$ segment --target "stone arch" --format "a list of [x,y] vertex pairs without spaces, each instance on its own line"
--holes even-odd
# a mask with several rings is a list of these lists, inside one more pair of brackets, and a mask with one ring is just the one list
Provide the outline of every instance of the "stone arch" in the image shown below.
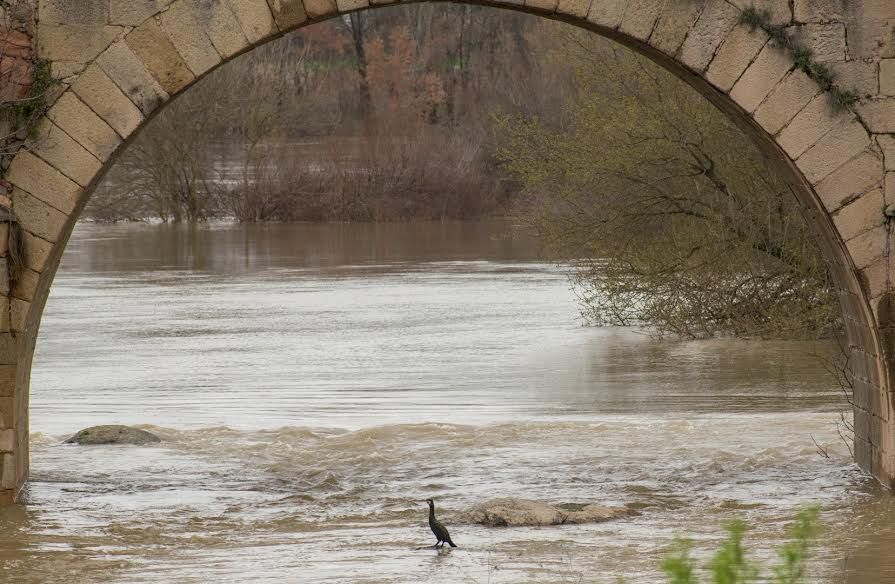
[[[863,99],[854,109],[835,109],[828,94],[793,64],[791,56],[764,33],[739,23],[745,0],[467,0],[561,20],[615,40],[653,59],[692,85],[751,136],[795,193],[829,262],[845,318],[855,390],[855,453],[858,464],[887,485],[895,484],[895,419],[892,415],[890,372],[893,364],[892,284],[890,274],[890,228],[884,209],[895,200],[895,78],[895,39],[891,38],[895,7],[863,0],[847,3],[843,0],[756,0],[776,24],[788,26],[847,79],[859,84]],[[63,83],[29,148],[18,152],[5,174],[12,212],[23,232],[25,267],[15,281],[0,290],[0,503],[13,501],[28,476],[28,394],[31,363],[42,312],[65,245],[91,191],[129,140],[165,104],[204,75],[235,56],[300,27],[348,12],[390,4],[388,0],[40,0],[32,29],[39,51]],[[5,0],[33,5],[35,0]]]

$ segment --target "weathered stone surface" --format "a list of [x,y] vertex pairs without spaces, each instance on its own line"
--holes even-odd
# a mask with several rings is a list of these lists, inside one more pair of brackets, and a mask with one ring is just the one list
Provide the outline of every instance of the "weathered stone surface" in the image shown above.
[[638,515],[638,512],[622,507],[609,507],[592,504],[570,504],[555,506],[538,501],[515,498],[498,498],[476,505],[458,517],[459,522],[480,524],[491,527],[540,526],[591,523],[596,523]]
[[736,24],[740,15],[739,9],[723,0],[710,0],[696,22],[691,28],[680,50],[680,58],[683,63],[698,72],[704,71],[710,62],[716,50]]
[[[13,454],[4,454],[2,458],[3,462],[2,474],[0,474],[0,488],[11,490],[15,489],[17,485],[15,467],[15,460]],[[10,495],[5,495],[3,499],[8,499]],[[7,504],[11,503],[13,501],[9,500]],[[14,499],[14,492],[12,496]]]
[[118,41],[110,47],[98,58],[97,63],[108,76],[143,113],[148,115],[168,99],[169,95],[153,77],[145,65],[124,41]]
[[227,0],[229,6],[235,15],[241,26],[244,34],[251,43],[255,43],[275,33],[277,29],[271,12],[266,0]]
[[36,272],[41,272],[45,269],[48,260],[52,251],[53,244],[24,230],[22,240],[25,259],[25,266],[30,269]]
[[836,111],[833,107],[829,98],[825,93],[820,93],[804,108],[797,115],[779,134],[777,142],[791,158],[796,158],[822,137],[839,125],[848,120],[848,116],[843,112]]
[[731,98],[748,112],[754,112],[773,89],[793,67],[791,57],[788,52],[776,46],[772,43],[767,43],[749,67],[736,83],[730,93]]
[[29,141],[30,150],[82,187],[87,185],[100,170],[103,163],[81,146],[49,120],[45,119],[34,131],[34,135]]
[[845,61],[847,47],[846,43],[845,26],[841,23],[832,23],[828,24],[808,24],[796,26],[789,29],[791,34],[795,40],[811,50],[814,59],[819,62]]
[[879,90],[882,95],[895,96],[895,59],[885,59],[879,62]]
[[770,17],[770,24],[789,24],[792,20],[793,15],[790,5],[790,0],[730,0],[741,9],[754,8],[760,11],[767,11]]
[[310,0],[304,3],[300,0],[268,0],[269,5],[276,24],[281,31],[292,29],[305,21],[309,16],[314,18],[336,13],[337,9],[335,0]]
[[849,53],[854,58],[860,59],[873,58],[895,58],[895,32],[892,27],[895,22],[895,4],[889,0],[843,0],[843,5],[848,32]]
[[594,0],[591,4],[587,17],[590,22],[609,28],[615,28],[619,25],[624,14],[626,4],[626,0]]
[[65,214],[33,196],[19,189],[14,189],[12,199],[14,212],[18,221],[22,228],[47,240],[53,242],[57,241],[61,235],[68,218]]
[[336,0],[338,11],[343,13],[361,9],[368,7],[370,4],[369,0]]
[[870,136],[858,122],[853,121],[838,128],[837,132],[828,134],[821,139],[796,160],[796,164],[811,184],[816,184],[825,178],[863,150],[870,144]]
[[875,133],[895,133],[895,98],[886,98],[878,100],[870,101],[859,104],[858,110],[862,118],[867,124],[871,131]]
[[4,430],[0,430],[0,451],[5,452],[11,452],[14,450],[15,440],[15,431],[12,429],[6,429]]
[[852,238],[846,242],[846,246],[856,267],[860,269],[869,266],[881,258],[884,254],[886,250],[886,243],[887,239],[885,227],[878,227]]
[[136,26],[141,24],[148,18],[158,13],[163,10],[170,4],[172,0],[110,0],[109,15],[110,24]]
[[645,40],[649,38],[664,6],[665,2],[654,0],[630,0],[625,9],[619,28],[619,30],[631,36],[641,40]]
[[[537,9],[544,12],[551,13],[555,11],[557,6],[557,0],[526,0],[525,5],[529,7]],[[378,0],[371,0],[373,4],[379,4]]]
[[200,75],[207,71],[221,62],[221,57],[206,34],[207,28],[204,21],[194,11],[194,2],[190,0],[178,0],[160,17],[161,25],[193,74]]
[[41,159],[26,151],[22,151],[16,157],[7,172],[6,179],[15,186],[27,192],[62,212],[67,214],[73,210],[81,191],[81,187]]
[[879,94],[878,65],[874,62],[852,61],[829,64],[834,74],[836,84],[843,89],[854,91],[857,95],[865,97]]
[[101,445],[116,444],[143,445],[161,442],[159,437],[147,431],[133,427],[121,425],[99,425],[82,430],[64,442],[68,443],[86,445]]
[[13,298],[11,301],[11,317],[10,326],[11,330],[18,333],[22,333],[26,330],[28,313],[31,305],[30,302],[17,298]]
[[80,63],[86,63],[93,59],[109,46],[124,29],[120,27],[110,26],[68,25],[58,25],[42,24],[38,30],[38,54],[40,58],[57,61],[72,61]]
[[674,2],[667,2],[663,13],[659,19],[649,41],[651,45],[670,55],[676,55],[686,37],[691,26],[695,23],[705,6],[705,0],[678,0]]
[[126,138],[139,127],[143,120],[143,116],[138,108],[134,104],[105,73],[98,65],[92,63],[79,77],[72,87],[76,95],[122,137]]
[[760,30],[751,31],[747,26],[737,25],[723,43],[707,69],[706,79],[721,90],[728,93],[768,40],[767,34]]
[[895,170],[895,136],[891,135],[876,135],[875,138],[883,154],[884,165],[887,170]]
[[125,37],[125,42],[138,57],[145,63],[146,67],[166,92],[170,94],[174,94],[189,85],[195,78],[174,45],[155,20],[148,20]]
[[109,0],[40,0],[38,4],[39,15],[41,23],[58,24],[72,24],[103,25],[107,23],[108,19]]
[[100,118],[70,90],[60,97],[48,113],[48,117],[58,126],[100,160],[106,161],[121,143],[121,138],[105,121]]
[[878,155],[871,150],[866,150],[853,158],[816,185],[815,191],[828,210],[833,211],[871,189],[879,187],[883,176],[883,167],[882,162]]
[[895,204],[895,172],[888,172],[885,174],[884,185],[884,194],[887,205]]
[[[559,0],[557,4],[556,13],[565,14],[582,18],[586,17],[590,7],[591,0]],[[310,8],[308,8],[309,12],[310,15]]]
[[804,23],[809,22],[815,22],[822,23],[834,21],[845,21],[845,12],[842,5],[848,0],[794,0],[794,17],[795,21]]
[[798,114],[820,91],[819,86],[801,70],[793,70],[775,87],[769,95],[755,111],[754,116],[755,120],[770,134],[776,134]]
[[228,58],[246,48],[249,43],[236,17],[230,9],[228,3],[221,0],[189,0],[193,5],[194,11],[204,25],[206,33],[215,47],[222,57]]
[[39,273],[28,268],[23,268],[20,273],[18,279],[12,292],[13,297],[22,301],[31,302],[35,297],[39,283],[40,275]]
[[833,220],[843,240],[848,240],[862,233],[884,224],[885,220],[884,210],[885,206],[882,189],[877,188],[869,192],[842,208],[833,216]]
[[83,71],[86,66],[85,63],[65,61],[53,61],[51,64],[51,69],[50,73],[53,79],[58,80],[65,80],[70,77],[74,76]]

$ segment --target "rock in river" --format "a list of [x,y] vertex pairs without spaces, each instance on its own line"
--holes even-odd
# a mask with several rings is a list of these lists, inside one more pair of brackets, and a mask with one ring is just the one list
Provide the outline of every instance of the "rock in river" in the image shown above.
[[515,498],[497,498],[474,506],[461,516],[461,520],[468,523],[476,523],[491,527],[514,526],[543,526],[569,524],[594,523],[638,515],[636,511],[623,507],[610,507],[593,504],[563,504],[556,506],[538,501]]
[[85,445],[118,444],[144,445],[161,441],[159,437],[147,431],[137,428],[121,425],[101,425],[88,428],[80,431],[64,442]]

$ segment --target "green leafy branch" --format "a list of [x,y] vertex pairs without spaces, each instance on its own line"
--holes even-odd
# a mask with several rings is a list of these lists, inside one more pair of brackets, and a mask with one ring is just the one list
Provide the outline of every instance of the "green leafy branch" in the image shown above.
[[770,38],[780,46],[789,50],[796,68],[802,71],[821,86],[821,88],[829,93],[838,107],[847,108],[853,105],[858,99],[857,93],[841,87],[835,83],[835,75],[828,65],[816,61],[811,50],[800,43],[788,33],[784,25],[772,24],[769,11],[765,9],[759,10],[753,7],[749,7],[742,10],[740,17],[740,22],[750,27],[752,31],[759,28],[766,32]]

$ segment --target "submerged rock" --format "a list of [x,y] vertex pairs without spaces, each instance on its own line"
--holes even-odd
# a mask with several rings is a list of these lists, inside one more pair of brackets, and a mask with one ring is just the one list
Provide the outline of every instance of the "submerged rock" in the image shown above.
[[571,524],[594,523],[638,515],[636,511],[622,507],[610,507],[592,504],[579,504],[569,503],[556,506],[538,501],[515,498],[500,498],[487,501],[471,508],[460,517],[461,521],[493,527],[516,526],[542,526]]
[[161,442],[159,437],[147,431],[133,427],[121,425],[100,425],[81,430],[64,442],[85,445],[119,444],[142,445]]

